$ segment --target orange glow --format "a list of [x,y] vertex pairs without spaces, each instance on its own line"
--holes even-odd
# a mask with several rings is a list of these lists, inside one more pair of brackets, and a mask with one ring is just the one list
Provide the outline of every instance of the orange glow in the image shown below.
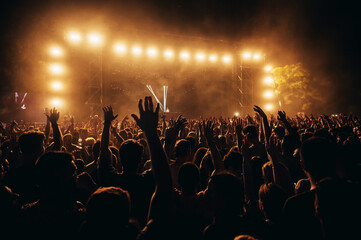
[[240,116],[239,115],[239,112],[235,112],[234,115],[236,117]]
[[156,48],[152,47],[151,47],[147,49],[147,54],[148,56],[153,58],[157,56],[158,56],[158,50]]
[[231,62],[232,60],[231,56],[227,55],[223,56],[222,59],[223,63],[226,63],[227,64]]
[[132,50],[133,55],[138,56],[142,54],[142,48],[138,46],[134,46],[133,45]]
[[205,59],[205,54],[203,53],[197,53],[195,57],[196,60],[200,62],[203,62]]
[[103,41],[103,38],[100,34],[96,33],[90,33],[87,38],[89,43],[93,46],[98,46],[102,45]]
[[266,72],[269,72],[273,69],[271,65],[266,65],[264,69]]
[[185,60],[183,61],[189,60],[190,56],[189,52],[185,51],[184,51],[180,53],[180,56],[181,60]]
[[266,103],[265,108],[267,111],[271,111],[273,109],[273,105],[271,104],[267,104]]
[[218,59],[217,55],[213,54],[212,53],[209,57],[209,61],[212,62],[216,62]]
[[170,59],[174,57],[174,52],[173,51],[168,49],[169,50],[165,50],[164,52],[164,56],[166,59]]
[[80,33],[79,32],[71,31],[73,32],[69,32],[67,36],[67,39],[72,43],[76,44],[81,42],[82,41],[82,37]]
[[51,47],[49,52],[51,53],[49,54],[55,57],[59,57],[63,55],[63,51],[60,47],[56,46],[52,46],[54,47]]
[[51,83],[51,88],[55,91],[59,91],[63,89],[63,87],[64,87],[62,82],[56,81]]
[[261,59],[261,55],[257,53],[256,52],[253,56],[253,60],[256,60],[257,61]]
[[274,82],[273,78],[270,76],[268,76],[264,78],[264,83],[267,85],[272,85]]
[[118,43],[114,45],[114,50],[117,54],[121,55],[126,53],[127,52],[127,48],[125,44],[121,43]]
[[56,107],[58,108],[63,106],[64,105],[63,101],[59,98],[54,98],[50,100],[50,103],[51,107]]
[[246,59],[250,59],[251,57],[251,53],[250,52],[246,52],[242,54],[243,58]]
[[59,75],[64,73],[64,68],[61,64],[55,63],[53,64],[51,64],[49,68],[50,72],[55,75]]
[[266,99],[270,99],[274,97],[274,92],[272,90],[268,90],[264,92],[264,96]]

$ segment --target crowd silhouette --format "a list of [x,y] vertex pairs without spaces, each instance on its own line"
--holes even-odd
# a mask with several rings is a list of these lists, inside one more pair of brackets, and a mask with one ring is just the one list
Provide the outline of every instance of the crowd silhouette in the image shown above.
[[359,239],[361,193],[360,188],[361,168],[361,118],[354,114],[331,116],[301,116],[289,117],[282,110],[275,116],[265,113],[259,106],[254,106],[254,116],[226,118],[186,119],[181,115],[174,120],[159,115],[159,105],[154,106],[151,96],[139,100],[139,112],[119,121],[111,106],[103,107],[103,117],[95,116],[90,119],[60,121],[60,113],[54,108],[46,111],[46,124],[15,122],[0,124],[1,141],[0,172],[0,225],[3,235],[7,233],[14,238],[71,238],[90,239],[94,238],[115,239],[233,239],[263,240],[277,239]]

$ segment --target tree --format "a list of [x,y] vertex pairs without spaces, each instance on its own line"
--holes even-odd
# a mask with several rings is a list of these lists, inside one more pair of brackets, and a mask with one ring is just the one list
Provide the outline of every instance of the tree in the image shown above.
[[329,86],[328,80],[315,78],[303,65],[302,63],[295,63],[297,64],[288,65],[281,67],[274,68],[272,72],[277,93],[282,104],[282,108],[289,112],[294,113],[301,111],[308,113],[314,113],[324,111],[324,106],[326,106],[327,98],[326,90]]

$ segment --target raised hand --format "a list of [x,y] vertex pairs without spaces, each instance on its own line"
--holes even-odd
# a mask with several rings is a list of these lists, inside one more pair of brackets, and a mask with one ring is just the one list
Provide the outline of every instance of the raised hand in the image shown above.
[[49,113],[46,113],[47,120],[52,123],[57,123],[59,119],[60,113],[56,110],[55,106],[53,109],[50,109]]
[[139,118],[137,115],[133,114],[131,115],[136,122],[137,124],[146,134],[157,130],[158,123],[159,117],[159,102],[154,110],[152,99],[149,95],[148,97],[145,97],[144,102],[144,109],[143,106],[142,99],[140,99],[138,104],[139,114]]
[[277,119],[281,121],[287,120],[286,119],[286,115],[285,111],[278,111],[278,115]]
[[237,119],[236,122],[235,130],[237,135],[239,136],[242,135],[243,125],[242,119]]
[[266,115],[262,109],[258,106],[255,105],[253,109],[254,109],[254,111],[258,113],[262,118],[266,117]]
[[118,114],[114,116],[113,111],[111,106],[106,106],[108,107],[103,108],[104,118],[104,123],[109,124],[115,119],[118,117]]
[[205,138],[206,138],[208,144],[212,143],[214,139],[214,131],[213,133],[214,123],[211,121],[203,121],[202,125]]

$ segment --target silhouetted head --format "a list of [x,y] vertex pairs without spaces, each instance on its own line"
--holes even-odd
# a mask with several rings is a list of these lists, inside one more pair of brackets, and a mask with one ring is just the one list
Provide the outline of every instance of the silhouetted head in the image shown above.
[[42,193],[46,195],[50,195],[65,196],[69,194],[73,193],[76,187],[76,166],[73,160],[73,156],[69,153],[63,152],[47,152],[42,155],[37,161],[35,166],[38,182]]
[[259,190],[259,200],[260,208],[264,213],[265,217],[269,219],[275,221],[277,221],[281,219],[283,207],[287,197],[286,193],[277,185],[273,183],[268,183],[261,185],[261,186]]
[[238,178],[232,174],[228,173],[220,173],[212,176],[208,184],[208,192],[210,199],[212,203],[213,210],[216,216],[218,215],[222,216],[223,215],[238,215],[242,213],[244,205],[242,184]]
[[92,150],[93,148],[93,154],[96,159],[99,157],[100,149],[100,141],[96,141],[94,144]]
[[192,150],[191,145],[191,144],[188,140],[182,139],[177,141],[175,147],[174,146],[175,157],[179,159],[180,158],[184,158],[191,157]]
[[38,157],[44,152],[44,141],[45,137],[44,133],[35,131],[31,131],[29,132],[23,133],[19,138],[18,143],[19,141],[19,147],[23,155]]
[[229,151],[224,157],[223,160],[224,164],[224,168],[232,172],[238,176],[240,176],[242,171],[242,166],[243,158],[241,153],[233,151]]
[[336,156],[335,147],[334,145],[330,143],[327,139],[318,137],[311,137],[305,141],[302,145],[300,150],[301,164],[304,170],[317,182],[322,179],[326,177],[331,177],[335,175]]
[[193,163],[194,163],[199,167],[202,160],[202,159],[206,153],[207,152],[207,148],[201,147],[199,148],[198,148],[194,155],[193,159]]
[[198,167],[193,163],[189,162],[185,162],[180,168],[178,174],[178,182],[181,187],[183,193],[186,194],[190,194],[195,193],[196,190],[198,186],[200,179],[200,175]]
[[285,135],[285,128],[281,126],[277,126],[274,130],[274,132],[278,138],[279,139],[283,139],[283,138]]
[[258,141],[258,132],[256,126],[253,125],[250,125],[246,126],[243,130],[243,132],[246,138],[246,141],[253,143],[256,141]]
[[137,171],[139,164],[140,164],[143,153],[143,147],[140,143],[135,140],[131,139],[128,139],[122,143],[119,149],[119,154],[120,160],[125,171],[128,172],[133,172]]
[[87,207],[86,218],[89,223],[98,225],[109,228],[109,231],[114,231],[113,227],[119,227],[123,226],[129,222],[130,214],[130,198],[129,193],[121,188],[117,187],[104,187],[96,190],[89,198],[86,205]]

